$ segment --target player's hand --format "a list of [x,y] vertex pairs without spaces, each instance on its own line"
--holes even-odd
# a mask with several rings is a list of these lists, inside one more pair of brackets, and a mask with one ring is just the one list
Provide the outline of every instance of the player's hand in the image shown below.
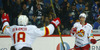
[[74,29],[73,27],[70,31],[70,33],[74,34],[72,35],[76,34],[77,30],[76,26]]
[[96,42],[96,39],[92,39],[90,40],[92,44],[96,44],[97,40]]
[[9,18],[8,14],[4,13],[3,14],[1,19],[2,21],[2,23],[7,22],[9,22]]
[[52,20],[51,24],[53,24],[57,29],[57,26],[61,24],[60,18],[54,18],[56,19]]

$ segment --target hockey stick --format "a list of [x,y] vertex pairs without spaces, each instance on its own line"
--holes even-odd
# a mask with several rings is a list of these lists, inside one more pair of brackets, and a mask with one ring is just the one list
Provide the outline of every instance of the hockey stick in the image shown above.
[[[91,42],[90,42],[88,43],[87,43],[83,45],[76,47],[77,48],[82,47],[86,45],[91,44]],[[71,48],[73,49],[68,49],[71,50],[75,50],[75,48]],[[100,41],[100,39],[99,39],[95,41]]]
[[[63,50],[65,50],[63,40],[61,34],[59,27],[58,25],[57,30],[58,28],[58,32],[60,36],[61,41],[63,48]],[[53,11],[55,18],[57,17],[55,11],[54,6],[52,0],[50,0]]]

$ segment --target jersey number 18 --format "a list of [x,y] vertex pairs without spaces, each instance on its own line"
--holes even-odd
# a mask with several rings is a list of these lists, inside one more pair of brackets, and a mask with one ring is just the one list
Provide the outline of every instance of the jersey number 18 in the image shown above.
[[[24,41],[25,43],[25,32],[19,32],[17,35],[17,42],[20,42],[21,39],[23,43]],[[16,33],[14,33],[13,35],[14,45],[16,42]]]

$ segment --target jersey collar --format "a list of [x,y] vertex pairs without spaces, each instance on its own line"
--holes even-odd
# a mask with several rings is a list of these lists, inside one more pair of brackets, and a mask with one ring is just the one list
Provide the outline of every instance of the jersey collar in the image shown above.
[[86,25],[87,25],[86,21],[84,25],[83,25],[80,23],[82,26],[82,27]]

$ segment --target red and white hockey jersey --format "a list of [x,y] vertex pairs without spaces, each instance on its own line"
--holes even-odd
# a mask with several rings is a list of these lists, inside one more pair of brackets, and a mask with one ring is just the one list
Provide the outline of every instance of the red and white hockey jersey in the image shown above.
[[50,24],[46,27],[38,28],[34,25],[20,26],[15,25],[11,26],[10,27],[8,22],[5,22],[3,25],[3,31],[2,29],[3,33],[10,35],[13,42],[13,46],[15,46],[16,50],[18,50],[25,46],[27,47],[31,47],[31,45],[37,37],[42,36],[50,35],[53,34],[55,27],[51,24]]
[[93,33],[92,35],[93,30],[91,25],[88,23],[86,23],[86,24],[82,26],[80,22],[76,22],[73,27],[74,29],[76,26],[77,30],[77,33],[73,35],[73,34],[70,35],[75,36],[75,43],[78,47],[79,46],[89,43],[92,38],[93,38]]

